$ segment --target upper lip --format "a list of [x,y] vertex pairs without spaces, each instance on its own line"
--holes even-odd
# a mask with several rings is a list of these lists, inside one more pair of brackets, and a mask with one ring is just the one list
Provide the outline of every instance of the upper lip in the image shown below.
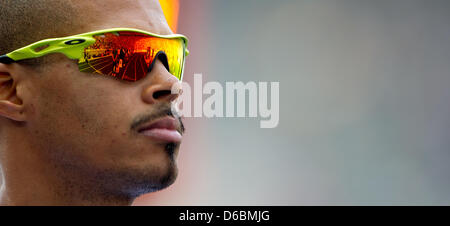
[[146,123],[138,129],[138,132],[141,132],[147,130],[153,129],[155,128],[172,130],[176,130],[180,131],[180,126],[178,120],[177,120],[173,117],[169,116],[165,116],[165,117],[160,118],[147,123]]

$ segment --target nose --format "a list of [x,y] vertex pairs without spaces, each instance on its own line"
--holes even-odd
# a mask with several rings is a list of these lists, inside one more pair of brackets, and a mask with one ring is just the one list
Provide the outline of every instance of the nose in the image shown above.
[[[146,83],[142,91],[142,100],[146,103],[150,104],[154,104],[160,102],[171,102],[177,99],[181,92],[179,81],[174,75],[170,74],[164,65],[159,59],[155,59],[156,61],[151,70],[147,76]],[[172,90],[176,90],[176,92],[172,92]]]

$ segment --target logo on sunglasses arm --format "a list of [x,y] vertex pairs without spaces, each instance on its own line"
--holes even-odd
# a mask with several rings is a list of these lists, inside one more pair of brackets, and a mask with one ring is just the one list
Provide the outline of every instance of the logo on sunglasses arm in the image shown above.
[[73,39],[75,40],[70,40],[65,42],[64,44],[69,45],[75,45],[80,44],[86,41],[83,39]]

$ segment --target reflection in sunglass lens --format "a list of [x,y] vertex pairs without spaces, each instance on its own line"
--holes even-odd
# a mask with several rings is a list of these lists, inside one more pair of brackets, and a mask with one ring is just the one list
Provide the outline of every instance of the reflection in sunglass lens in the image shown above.
[[184,60],[184,43],[182,39],[178,38],[165,38],[155,37],[135,32],[117,32],[113,33],[106,33],[101,35],[95,36],[96,42],[88,47],[84,49],[84,56],[78,63],[80,71],[83,72],[96,73],[111,76],[122,80],[131,81],[136,81],[146,76],[156,56],[163,52],[166,56],[168,67],[169,72],[181,80]]

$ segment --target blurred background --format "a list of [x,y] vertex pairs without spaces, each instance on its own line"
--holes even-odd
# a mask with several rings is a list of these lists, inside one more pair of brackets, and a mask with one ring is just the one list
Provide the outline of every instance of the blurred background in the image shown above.
[[179,155],[179,175],[177,181],[165,190],[143,196],[136,201],[134,205],[450,205],[450,1],[441,0],[181,0],[160,0],[173,30],[188,36],[190,53],[184,78],[192,87],[193,73],[203,73],[203,82],[218,81],[224,85],[226,81],[253,81],[280,82],[280,119],[278,127],[271,129],[260,129],[258,118],[185,118],[187,130]]

